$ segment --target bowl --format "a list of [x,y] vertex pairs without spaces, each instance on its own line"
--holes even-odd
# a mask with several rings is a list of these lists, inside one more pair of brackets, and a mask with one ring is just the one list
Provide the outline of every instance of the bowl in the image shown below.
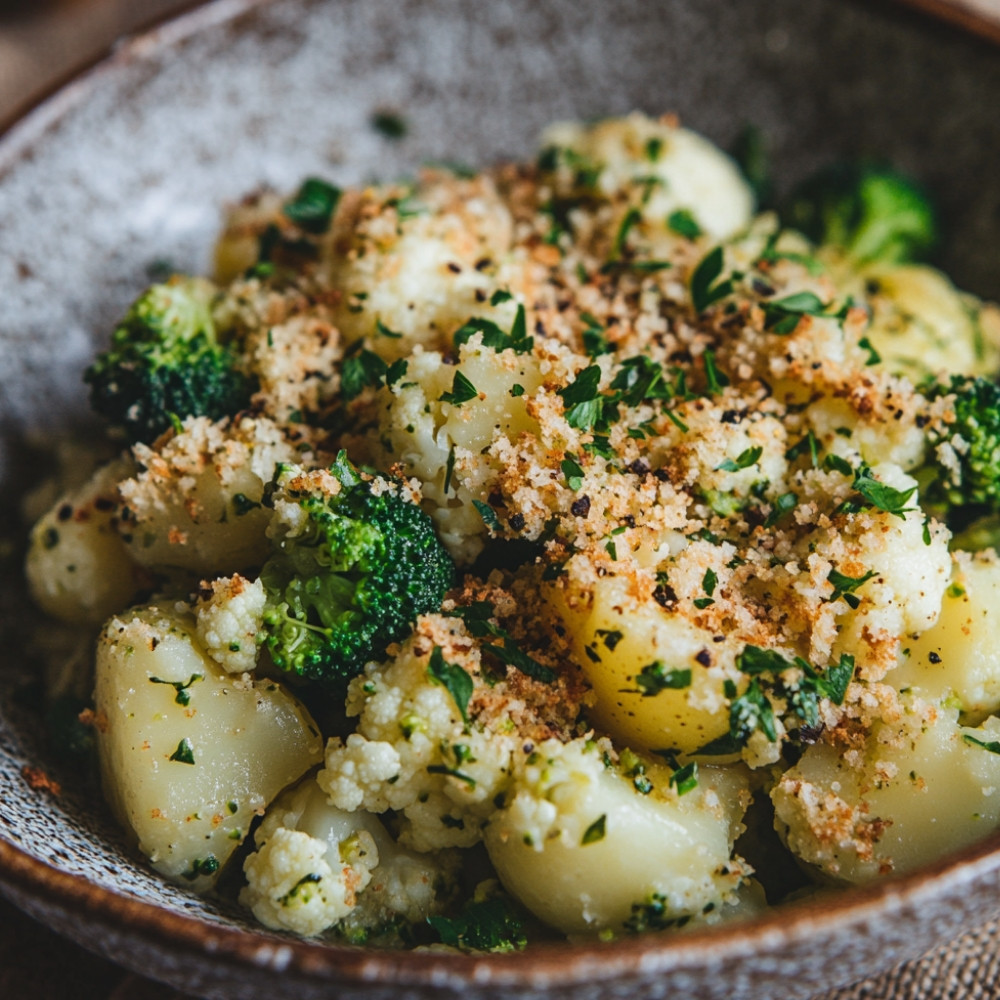
[[[8,528],[0,593],[0,891],[34,917],[115,961],[181,989],[210,997],[474,998],[803,997],[880,971],[1000,912],[1000,837],[906,877],[789,904],[756,920],[674,935],[652,935],[609,944],[543,944],[507,956],[377,951],[303,941],[264,931],[223,901],[195,897],[155,876],[129,849],[98,798],[46,747],[38,714],[27,696],[38,682],[23,626],[29,614],[20,575],[16,503],[38,473],[38,435],[80,431],[89,425],[80,372],[113,322],[158,267],[207,271],[222,204],[264,184],[286,189],[313,172],[343,184],[404,175],[428,159],[483,164],[530,155],[541,127],[556,119],[671,110],[725,147],[751,122],[769,138],[779,188],[838,156],[877,155],[918,178],[936,195],[949,227],[940,262],[969,290],[1000,295],[1000,257],[987,251],[1000,232],[1000,136],[993,110],[1000,102],[1000,53],[979,41],[891,5],[819,0],[677,0],[673,3],[500,0],[481,5],[452,0],[218,0],[121,45],[112,56],[53,95],[0,139],[0,386],[0,511]],[[374,116],[402,116],[407,132],[393,139],[372,126]]]

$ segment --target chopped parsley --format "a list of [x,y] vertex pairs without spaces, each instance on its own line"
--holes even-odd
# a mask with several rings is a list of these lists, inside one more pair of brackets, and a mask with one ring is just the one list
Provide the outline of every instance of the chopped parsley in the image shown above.
[[606,814],[603,814],[591,824],[584,833],[581,839],[581,846],[586,846],[600,841],[604,839],[606,835],[606,822],[607,818]]
[[851,577],[841,573],[835,569],[831,569],[826,578],[835,589],[828,600],[833,601],[843,598],[852,609],[857,609],[860,603],[860,599],[854,593],[860,586],[877,575],[874,570],[869,571],[860,577]]
[[635,677],[636,688],[643,697],[652,697],[666,690],[680,690],[690,687],[692,679],[692,669],[669,669],[660,661],[655,661],[644,666]]
[[303,231],[314,235],[321,235],[327,231],[342,194],[341,189],[321,179],[313,177],[305,180],[294,197],[283,205],[283,211],[286,217]]
[[175,703],[184,706],[189,706],[191,698],[190,687],[198,681],[203,679],[204,675],[200,673],[193,673],[187,681],[177,682],[165,680],[157,677],[151,676],[149,679],[150,683],[168,685],[174,688],[176,693],[175,699]]
[[736,472],[750,467],[756,464],[762,456],[763,450],[762,446],[754,446],[747,449],[740,453],[735,460],[727,459],[715,467],[715,471],[721,471]]
[[701,227],[689,209],[677,209],[667,217],[667,227],[676,234],[690,240],[697,240],[703,233]]
[[431,654],[428,667],[428,674],[433,680],[446,688],[457,705],[463,721],[467,726],[469,722],[468,707],[474,688],[474,683],[470,675],[459,665],[445,661],[441,647],[436,645]]
[[690,283],[690,291],[695,311],[700,314],[716,302],[732,293],[734,289],[733,281],[729,278],[720,280],[724,265],[724,254],[721,246],[717,246],[702,259],[693,272]]
[[478,398],[479,392],[470,380],[460,371],[455,371],[451,390],[445,392],[439,397],[440,401],[445,402],[457,407],[470,400]]
[[467,902],[455,917],[429,916],[427,922],[443,944],[453,947],[489,952],[502,953],[523,949],[527,943],[525,932],[525,916],[519,906],[507,896],[501,895],[492,898]]
[[345,400],[349,401],[357,397],[365,388],[383,385],[388,368],[387,363],[378,355],[366,348],[361,347],[343,359],[341,374],[341,392]]
[[405,119],[398,112],[386,110],[380,110],[372,114],[370,121],[372,128],[386,138],[396,140],[402,139],[407,134],[408,126]]
[[191,740],[186,737],[179,742],[175,751],[170,755],[169,760],[190,765],[194,765],[195,761]]

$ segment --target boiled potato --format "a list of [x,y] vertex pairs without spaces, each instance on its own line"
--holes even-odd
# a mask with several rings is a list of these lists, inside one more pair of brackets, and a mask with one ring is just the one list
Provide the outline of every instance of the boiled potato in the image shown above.
[[246,835],[252,820],[283,789],[323,758],[320,733],[302,705],[276,681],[232,678],[204,653],[193,637],[194,621],[186,605],[163,604],[135,609],[109,621],[98,643],[96,670],[96,707],[99,754],[105,795],[120,821],[134,834],[141,852],[166,876],[186,879],[197,889],[206,889]]
[[[669,614],[653,600],[639,600],[631,590],[626,577],[605,576],[586,580],[576,578],[571,560],[561,581],[546,592],[571,637],[575,657],[593,688],[596,701],[588,715],[593,723],[623,744],[648,749],[674,749],[689,753],[730,731],[729,702],[722,690],[727,679],[744,686],[746,681],[735,667],[734,651],[726,644],[714,643],[712,635],[679,616]],[[655,693],[641,687],[641,677],[653,671],[666,679],[673,673],[677,687],[654,684]],[[682,683],[688,671],[690,681]]]
[[772,792],[777,828],[795,855],[835,880],[862,884],[884,874],[908,872],[978,840],[1000,826],[1000,755],[983,743],[1000,749],[1000,719],[990,718],[979,730],[960,727],[956,711],[911,699],[896,724],[876,723],[861,750],[848,750],[823,742],[808,748],[796,766],[784,773]]
[[101,468],[82,486],[57,500],[35,525],[31,533],[26,572],[33,599],[46,612],[66,623],[80,625],[98,625],[116,610],[131,602],[147,575],[131,558],[115,528],[118,483],[134,472],[129,460],[116,460]]
[[931,267],[911,264],[867,269],[863,274],[873,314],[868,338],[886,366],[917,380],[928,374],[953,373],[992,376],[1000,362],[1000,317],[995,307],[985,306],[960,292],[944,274]]
[[956,698],[965,721],[977,722],[1000,709],[1000,648],[996,641],[1000,616],[1000,563],[992,556],[956,562],[952,583],[946,590],[939,619],[935,625],[907,644],[908,652],[905,662],[886,678],[899,690],[910,689],[932,700]]
[[544,742],[516,767],[504,807],[491,819],[483,834],[488,853],[505,888],[546,923],[570,934],[605,928],[625,928],[646,918],[648,908],[655,907],[659,926],[717,909],[740,884],[744,871],[738,859],[732,861],[732,849],[749,797],[746,778],[737,768],[700,768],[696,787],[683,791],[670,785],[670,769],[648,762],[643,773],[653,788],[640,792],[630,777],[607,765],[598,746],[580,739],[566,745],[553,740]]

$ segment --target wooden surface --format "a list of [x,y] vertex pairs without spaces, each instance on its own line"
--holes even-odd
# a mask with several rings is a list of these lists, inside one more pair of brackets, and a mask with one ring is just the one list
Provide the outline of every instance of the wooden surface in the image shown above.
[[[110,50],[116,39],[152,23],[170,12],[192,5],[188,0],[0,0],[0,129],[79,68],[88,65]],[[131,974],[63,940],[0,899],[0,998],[12,1000],[27,997],[55,1000],[185,1000],[179,993]],[[986,32],[1000,41],[1000,0],[904,0],[934,13],[946,13],[951,19],[966,26],[977,17],[980,29],[986,23]],[[878,979],[867,985],[869,997],[881,996]]]

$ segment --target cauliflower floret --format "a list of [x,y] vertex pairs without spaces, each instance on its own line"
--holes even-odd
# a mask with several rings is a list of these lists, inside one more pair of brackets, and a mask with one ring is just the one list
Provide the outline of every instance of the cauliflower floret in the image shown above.
[[337,925],[349,938],[357,938],[399,919],[411,923],[422,922],[449,900],[454,886],[457,858],[451,855],[419,855],[398,846],[382,824],[370,813],[344,811],[329,804],[316,781],[308,777],[273,803],[255,837],[257,849],[243,864],[248,883],[239,898],[267,926],[313,937]]
[[[851,557],[851,566],[864,567],[863,574],[846,570],[852,577],[870,573],[872,577],[855,589],[854,596],[861,599],[860,607],[845,612],[839,623],[839,636],[834,650],[853,653],[862,667],[867,666],[881,675],[889,665],[893,665],[902,638],[918,634],[933,626],[939,616],[945,592],[951,577],[951,560],[947,549],[948,532],[937,526],[930,528],[913,492],[908,512],[899,515],[880,510],[858,518],[845,538]],[[875,467],[871,472],[878,482],[903,494],[917,486],[916,482],[896,466],[886,463]],[[817,552],[823,555],[823,546],[817,546]]]
[[115,529],[118,483],[133,474],[134,465],[127,458],[115,461],[101,468],[83,485],[57,500],[50,510],[37,522],[32,531],[26,565],[26,574],[33,599],[44,611],[67,623],[96,625],[130,602],[143,584],[148,582],[148,574],[136,565]]
[[150,447],[140,444],[132,449],[140,470],[136,476],[121,483],[118,528],[133,558],[143,566],[179,568],[207,576],[261,563],[270,551],[264,533],[271,513],[261,505],[265,483],[271,481],[278,463],[308,460],[280,426],[266,418],[237,417],[213,423],[207,418],[189,418],[181,431]]
[[196,633],[207,654],[229,673],[236,674],[253,671],[256,665],[266,600],[265,589],[260,578],[252,582],[237,574],[231,578],[212,581],[206,584],[195,606],[196,620]]
[[[379,420],[367,443],[377,463],[397,465],[405,475],[419,479],[423,499],[450,554],[461,563],[471,563],[482,548],[486,531],[482,516],[473,501],[485,502],[490,484],[503,469],[502,463],[486,450],[497,440],[515,441],[524,434],[539,434],[538,422],[531,415],[530,402],[545,379],[538,361],[531,355],[485,348],[478,334],[460,348],[458,365],[446,364],[441,354],[416,350],[408,361],[407,375],[401,382],[380,391],[377,401]],[[463,402],[445,402],[441,398],[453,390],[459,376],[468,380],[476,395]]]
[[247,859],[244,868],[248,883],[240,895],[240,902],[249,908],[263,925],[278,930],[289,930],[304,936],[314,936],[322,933],[349,913],[354,901],[354,890],[367,882],[368,871],[363,867],[364,877],[351,865],[339,865],[336,873],[326,860],[327,844],[300,831],[278,828]]
[[[532,753],[517,755],[505,805],[493,816],[485,832],[486,848],[505,888],[545,922],[569,934],[633,927],[651,905],[659,910],[660,927],[716,908],[732,895],[751,870],[731,853],[749,797],[746,778],[736,769],[700,767],[695,788],[671,780],[671,769],[649,761],[626,774],[608,764],[609,746],[579,738],[566,745],[554,740],[542,742]],[[642,775],[641,791],[632,774]]]
[[455,330],[473,316],[487,318],[508,330],[515,316],[516,304],[509,301],[489,305],[490,292],[496,289],[495,262],[507,253],[511,238],[511,217],[489,178],[461,179],[445,174],[427,174],[415,190],[400,188],[374,188],[346,197],[330,235],[330,282],[345,293],[334,318],[348,344],[368,336],[376,339],[379,354],[389,359],[407,355],[417,344],[442,348]]
[[479,673],[479,654],[462,635],[456,619],[452,619],[457,635],[451,636],[441,628],[442,645],[431,648],[422,636],[407,640],[393,660],[383,665],[373,664],[349,686],[347,713],[359,716],[357,731],[344,741],[335,737],[328,742],[325,767],[317,779],[336,807],[381,813],[391,809],[401,814],[400,842],[421,852],[452,846],[468,847],[481,840],[481,829],[493,810],[493,799],[505,783],[511,754],[520,743],[516,730],[501,732],[465,718],[466,706],[456,702],[455,678],[469,680]]

